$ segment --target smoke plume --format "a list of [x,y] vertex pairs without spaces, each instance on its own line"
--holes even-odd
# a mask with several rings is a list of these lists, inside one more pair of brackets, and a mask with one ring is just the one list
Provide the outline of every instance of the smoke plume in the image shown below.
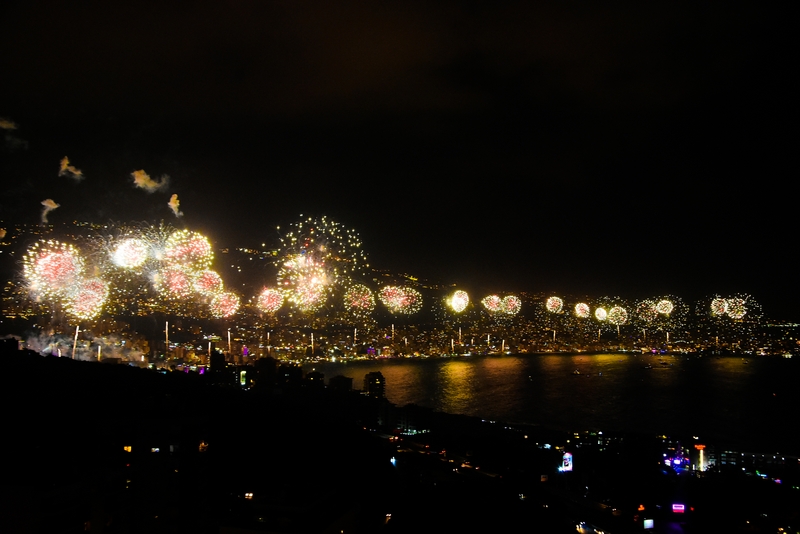
[[131,174],[133,178],[135,186],[144,190],[149,193],[151,193],[165,188],[168,184],[169,176],[164,175],[158,180],[153,179],[143,170],[137,170]]
[[48,223],[48,214],[53,210],[61,206],[50,198],[45,200],[40,203],[44,206],[41,216],[41,221],[44,225]]
[[178,217],[182,217],[183,213],[179,211],[179,207],[180,203],[178,199],[178,194],[173,194],[170,199],[168,203],[169,206],[177,218]]
[[77,169],[69,164],[69,160],[66,156],[61,160],[60,167],[59,176],[66,176],[71,178],[78,182],[80,182],[84,177],[81,170]]

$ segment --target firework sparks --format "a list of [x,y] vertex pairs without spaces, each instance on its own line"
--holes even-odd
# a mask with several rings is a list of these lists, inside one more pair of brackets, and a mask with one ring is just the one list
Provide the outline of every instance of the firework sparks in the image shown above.
[[135,238],[126,238],[121,241],[114,249],[112,253],[112,261],[115,265],[124,269],[133,269],[139,267],[144,264],[148,257],[148,245],[143,239]]
[[637,304],[635,316],[639,319],[638,320],[646,325],[654,321],[658,318],[659,314],[657,307],[657,303],[650,299],[646,299]]
[[167,240],[164,247],[164,261],[169,264],[174,265],[180,265],[187,268],[201,270],[206,269],[210,266],[213,259],[213,252],[210,243],[206,237],[199,233],[187,230],[180,230],[172,234]]
[[558,297],[554,296],[547,299],[546,303],[546,307],[549,312],[558,314],[562,312],[563,308],[563,300]]
[[574,312],[576,317],[584,319],[589,317],[591,313],[591,310],[589,305],[585,303],[577,303],[574,308]]
[[184,299],[191,297],[194,290],[194,283],[193,276],[186,270],[179,266],[168,266],[156,273],[153,280],[155,288],[167,298]]
[[86,320],[97,317],[100,313],[107,299],[109,292],[108,284],[100,279],[94,278],[80,283],[67,299],[66,309],[69,314],[79,319]]
[[301,311],[308,312],[318,309],[325,303],[333,282],[329,277],[330,273],[323,262],[318,262],[313,256],[299,255],[285,262],[278,276],[278,284],[288,295],[288,300],[297,306]]
[[481,301],[481,303],[488,312],[493,313],[499,313],[502,309],[502,299],[497,295],[490,295],[485,297]]
[[658,313],[662,315],[667,315],[671,314],[674,309],[674,305],[672,301],[665,299],[663,299],[656,303],[655,308]]
[[238,296],[230,292],[225,292],[215,296],[212,300],[210,307],[210,311],[213,316],[220,318],[226,318],[235,314],[238,310],[240,304],[240,300]]
[[521,309],[522,303],[518,296],[510,295],[503,297],[502,302],[502,311],[509,315],[514,315],[518,314]]
[[713,315],[717,316],[721,316],[726,314],[728,310],[728,303],[726,299],[722,298],[714,298],[711,303],[711,311]]
[[727,313],[730,318],[737,320],[742,319],[746,315],[747,311],[745,304],[745,300],[741,298],[731,298],[727,300]]
[[510,315],[516,315],[521,309],[521,301],[518,297],[511,295],[503,297],[502,298],[496,295],[490,295],[482,299],[481,303],[488,312],[492,314],[500,313]]
[[209,296],[219,293],[223,290],[223,282],[221,276],[213,270],[203,270],[197,277],[194,282],[194,287],[196,291],[202,295]]
[[53,240],[37,242],[29,249],[23,261],[23,273],[32,292],[48,296],[63,296],[81,278],[84,268],[84,262],[78,250],[70,245]]
[[345,306],[353,313],[358,316],[368,316],[374,309],[376,304],[374,295],[368,287],[362,284],[355,284],[348,288],[344,295]]
[[408,315],[416,313],[421,309],[422,303],[422,296],[419,292],[412,288],[406,287],[386,286],[380,290],[379,300],[384,304],[391,313]]
[[283,304],[284,298],[282,293],[276,289],[268,288],[263,288],[257,299],[257,307],[262,311],[269,313],[273,313],[277,312]]
[[456,290],[450,298],[448,302],[451,309],[457,313],[460,313],[464,311],[469,303],[469,298],[468,293],[462,290]]
[[628,319],[628,313],[623,307],[619,306],[614,306],[609,310],[607,315],[607,319],[610,323],[615,325],[620,326],[626,323]]

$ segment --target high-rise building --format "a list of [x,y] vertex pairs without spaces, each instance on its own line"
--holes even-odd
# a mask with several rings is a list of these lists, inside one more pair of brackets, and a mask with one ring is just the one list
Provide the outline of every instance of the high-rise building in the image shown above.
[[363,392],[370,397],[379,398],[385,398],[385,379],[381,372],[375,371],[366,374],[364,379],[363,388]]

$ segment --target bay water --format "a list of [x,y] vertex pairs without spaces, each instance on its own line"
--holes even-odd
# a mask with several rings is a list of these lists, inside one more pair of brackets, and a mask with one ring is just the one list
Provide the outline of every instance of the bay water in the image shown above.
[[361,389],[366,373],[378,371],[386,378],[386,399],[398,406],[413,404],[440,411],[511,423],[536,425],[566,431],[615,431],[690,436],[754,452],[777,452],[800,455],[800,441],[795,437],[800,405],[800,360],[776,357],[732,357],[605,353],[601,354],[538,354],[466,356],[431,358],[403,358],[330,362],[326,361],[304,365],[304,371],[316,370],[324,373],[326,381],[337,375],[352,377],[354,389]]

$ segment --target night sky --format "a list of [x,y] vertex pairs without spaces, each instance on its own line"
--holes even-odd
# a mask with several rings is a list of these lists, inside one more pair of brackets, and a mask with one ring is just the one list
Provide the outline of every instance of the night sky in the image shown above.
[[[61,204],[48,221],[161,221],[203,232],[219,247],[275,244],[278,230],[305,216],[325,215],[359,232],[373,266],[474,287],[637,298],[673,294],[690,300],[713,294],[751,293],[770,317],[799,320],[796,258],[795,127],[789,90],[795,63],[788,61],[789,35],[779,23],[786,16],[763,6],[697,2],[649,2],[610,6],[589,2],[399,2],[195,2],[190,9],[182,4],[7,2],[0,9],[4,28],[0,38],[0,114],[2,125],[0,221],[38,222],[44,198]],[[133,186],[132,172],[141,168],[155,179],[169,175],[168,187],[150,194]],[[81,182],[58,174],[64,156],[86,176]],[[183,217],[176,218],[166,203],[177,193]]]

